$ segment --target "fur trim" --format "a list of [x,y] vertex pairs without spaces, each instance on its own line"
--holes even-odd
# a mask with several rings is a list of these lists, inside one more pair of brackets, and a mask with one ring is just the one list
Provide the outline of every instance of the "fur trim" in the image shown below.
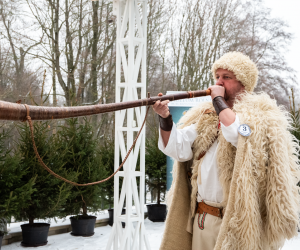
[[[231,161],[232,154],[226,155],[225,151],[228,143],[220,144],[218,153],[224,152],[217,158],[221,176],[220,180],[228,200],[225,215],[215,249],[280,249],[285,239],[289,239],[297,235],[297,228],[299,211],[299,189],[296,185],[300,178],[299,166],[297,160],[297,145],[288,130],[290,126],[290,119],[287,112],[281,107],[277,107],[276,101],[271,99],[267,94],[254,94],[244,93],[234,106],[234,110],[239,116],[241,122],[250,126],[252,132],[249,137],[239,136],[238,148],[233,168]],[[229,195],[227,190],[230,181]]]
[[[211,102],[205,102],[198,106],[191,108],[178,122],[177,126],[181,129],[194,123],[196,123],[196,128],[199,135],[195,140],[192,146],[193,150],[194,158],[191,166],[192,172],[191,183],[192,187],[191,198],[191,213],[192,217],[194,217],[197,201],[197,197],[198,185],[197,181],[199,172],[198,170],[202,163],[203,158],[199,160],[197,159],[200,154],[208,150],[215,138],[217,134],[218,116],[214,113],[205,114],[205,111],[208,110],[215,111],[215,110]],[[174,192],[174,185],[172,185],[166,196],[167,204],[169,208],[172,203]],[[173,183],[177,182],[176,181],[177,175],[177,169],[179,166],[178,162],[176,162],[173,167]],[[200,181],[202,176],[199,176]]]
[[197,199],[198,185],[197,180],[201,180],[201,171],[198,170],[201,166],[203,159],[197,160],[200,154],[207,151],[214,141],[217,134],[217,127],[219,119],[215,112],[204,114],[208,110],[215,111],[215,110],[211,102],[206,102],[202,104],[191,109],[182,117],[178,123],[180,129],[190,125],[196,122],[196,129],[198,133],[198,136],[195,140],[192,146],[193,150],[193,162],[191,167],[192,169],[191,186],[192,184],[191,201],[191,214],[194,218],[197,203]]
[[249,57],[245,55],[240,52],[229,52],[224,55],[213,64],[212,69],[213,76],[216,81],[216,71],[221,68],[226,69],[233,72],[235,75],[238,81],[239,81],[244,85],[246,90],[250,92],[252,92],[255,87],[257,83],[258,77],[258,70],[255,64]]

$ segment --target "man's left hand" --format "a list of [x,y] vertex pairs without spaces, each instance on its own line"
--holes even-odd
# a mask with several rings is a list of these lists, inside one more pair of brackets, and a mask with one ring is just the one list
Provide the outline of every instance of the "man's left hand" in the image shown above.
[[214,85],[208,88],[211,90],[211,95],[212,101],[215,97],[220,96],[224,97],[225,93],[225,88],[221,86],[217,85]]

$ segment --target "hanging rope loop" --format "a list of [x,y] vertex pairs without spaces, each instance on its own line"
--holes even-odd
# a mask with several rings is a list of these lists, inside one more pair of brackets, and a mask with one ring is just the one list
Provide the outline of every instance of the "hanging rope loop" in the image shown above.
[[150,106],[148,106],[144,120],[140,129],[132,145],[124,159],[118,169],[111,175],[105,179],[95,182],[83,184],[81,184],[68,180],[52,171],[43,161],[39,154],[35,143],[34,136],[34,130],[30,114],[29,106],[25,103],[24,105],[27,111],[27,115],[25,121],[27,120],[28,122],[31,134],[31,138],[33,146],[34,151],[37,158],[42,167],[52,175],[57,178],[65,182],[75,186],[87,186],[99,184],[109,180],[110,179],[120,170],[126,161],[130,154],[137,141],[138,138],[144,126],[149,110]]

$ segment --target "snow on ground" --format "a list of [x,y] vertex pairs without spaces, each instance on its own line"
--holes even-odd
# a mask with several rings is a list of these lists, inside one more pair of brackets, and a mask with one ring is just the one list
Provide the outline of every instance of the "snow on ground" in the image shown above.
[[299,250],[300,248],[300,233],[298,233],[298,237],[296,237],[288,241],[287,240],[283,248],[281,249],[284,250]]
[[[91,237],[75,237],[68,233],[50,236],[48,238],[48,245],[37,248],[26,247],[26,249],[53,250],[105,250],[106,245],[112,229],[109,225],[108,226],[95,228],[95,234]],[[165,223],[159,222],[154,223],[146,219],[145,221],[145,225],[147,232],[148,237],[150,244],[152,250],[159,249],[162,238],[163,231],[165,227]],[[23,248],[20,244],[20,242],[16,242],[9,245],[2,246],[2,250],[15,250]]]
[[[53,226],[69,225],[70,223],[70,219],[68,219],[72,216],[68,216],[62,219],[54,218],[47,220],[36,220],[33,222],[46,223],[50,223],[52,227]],[[18,232],[22,231],[20,225],[28,223],[28,221],[23,221],[21,222],[16,222],[9,224],[8,225],[8,229],[9,233]],[[89,213],[89,215],[92,215],[97,217],[97,220],[102,219],[109,218],[108,211],[106,210],[96,213]],[[135,211],[134,209],[133,211]]]
[[[106,245],[112,229],[113,228],[109,226],[95,228],[95,234],[91,237],[75,237],[67,233],[58,235],[48,236],[48,245],[37,248],[40,250],[105,250]],[[154,223],[146,219],[145,222],[145,226],[150,244],[152,250],[158,250],[161,243],[163,232],[165,227],[165,223]],[[286,242],[282,250],[300,250],[300,232],[298,237]],[[12,244],[8,245],[2,247],[2,250],[15,250],[23,248],[20,244],[20,241]],[[29,247],[25,249],[29,249],[38,249]]]

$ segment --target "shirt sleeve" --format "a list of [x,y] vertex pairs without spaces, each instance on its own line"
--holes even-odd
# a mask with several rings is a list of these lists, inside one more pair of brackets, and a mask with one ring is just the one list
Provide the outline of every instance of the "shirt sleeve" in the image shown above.
[[192,159],[193,155],[192,148],[191,148],[193,143],[197,136],[198,135],[194,124],[193,124],[182,129],[177,129],[175,123],[173,123],[173,125],[167,146],[165,146],[161,136],[160,128],[159,131],[159,137],[158,146],[161,151],[165,154],[175,159],[180,162],[188,161],[188,160]]
[[227,127],[221,122],[221,127],[223,135],[227,142],[230,142],[233,146],[237,147],[238,137],[238,129],[240,125],[240,121],[238,116],[236,113],[236,117],[235,120],[232,124]]

